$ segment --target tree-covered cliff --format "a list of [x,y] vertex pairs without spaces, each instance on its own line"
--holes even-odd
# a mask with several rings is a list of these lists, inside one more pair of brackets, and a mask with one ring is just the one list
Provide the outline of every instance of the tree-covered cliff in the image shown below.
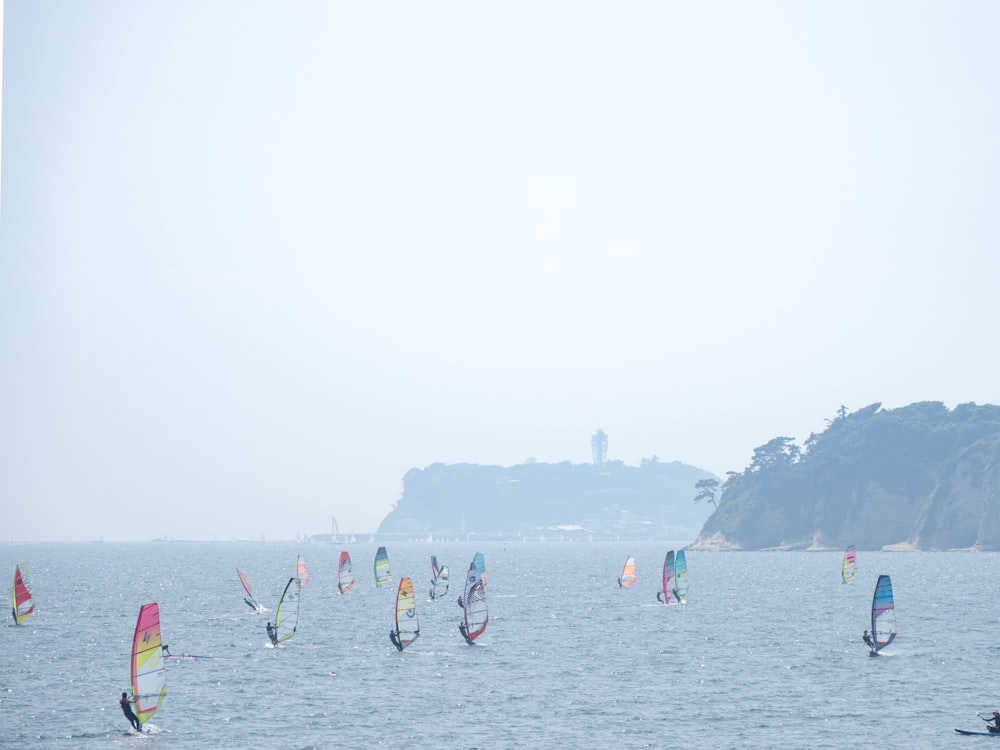
[[600,538],[629,538],[690,539],[697,533],[711,508],[691,503],[691,489],[698,480],[713,476],[706,471],[677,462],[665,463],[652,458],[633,468],[616,461],[599,466],[565,462],[557,464],[529,463],[508,467],[467,464],[450,465],[434,464],[423,469],[413,468],[404,477],[403,493],[394,510],[381,523],[377,532],[417,536],[462,537],[470,534],[533,538],[563,533]]
[[723,486],[717,509],[707,521],[694,547],[732,549],[842,547],[851,544],[866,550],[897,546],[930,549],[972,548],[1000,550],[1000,406],[964,404],[950,410],[940,402],[923,402],[885,411],[877,403],[849,414],[843,407],[822,433],[810,435],[800,448],[791,438],[779,437],[756,449],[750,464],[742,473],[730,472]]

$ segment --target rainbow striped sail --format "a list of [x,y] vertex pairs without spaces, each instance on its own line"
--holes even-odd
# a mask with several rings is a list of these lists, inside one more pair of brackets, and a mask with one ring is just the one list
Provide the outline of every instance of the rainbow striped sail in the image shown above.
[[687,594],[689,585],[686,562],[686,555],[684,550],[677,550],[675,557],[674,594],[678,602],[683,602]]
[[670,604],[673,590],[673,582],[675,571],[675,552],[671,549],[667,554],[664,561],[662,577],[662,590],[657,593],[658,600],[666,604]]
[[413,587],[411,579],[403,576],[400,580],[397,592],[396,607],[396,632],[398,639],[400,651],[414,641],[420,635],[419,623],[417,617]]
[[622,572],[618,579],[618,585],[623,588],[631,586],[636,583],[635,563],[635,559],[633,555],[629,554],[623,567]]
[[858,569],[856,551],[854,545],[847,547],[844,553],[842,564],[842,583],[849,583],[855,576]]
[[23,624],[26,618],[32,614],[34,610],[34,605],[32,596],[28,587],[28,581],[26,572],[22,572],[21,565],[16,565],[12,591],[13,601],[13,607],[12,612],[16,624]]
[[872,635],[875,645],[874,653],[878,652],[889,645],[893,641],[897,634],[893,591],[890,576],[882,573],[878,578],[872,601],[871,622]]
[[149,603],[141,606],[134,633],[131,660],[131,670],[132,692],[135,703],[135,713],[141,725],[145,724],[160,708],[166,693],[165,674],[161,652],[161,636],[158,603]]
[[374,562],[374,573],[376,586],[380,587],[385,583],[391,580],[391,574],[387,552],[385,546],[380,546],[377,550]]

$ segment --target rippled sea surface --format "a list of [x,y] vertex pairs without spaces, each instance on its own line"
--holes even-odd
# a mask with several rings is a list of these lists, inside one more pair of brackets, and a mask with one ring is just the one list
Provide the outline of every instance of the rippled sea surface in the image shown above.
[[[376,589],[372,571],[376,544],[150,543],[0,545],[0,567],[9,588],[16,562],[27,564],[38,611],[24,626],[15,626],[8,611],[0,633],[0,746],[44,748],[141,747],[393,748],[894,747],[965,747],[991,739],[957,736],[953,727],[983,728],[975,713],[1000,706],[1000,631],[997,602],[1000,556],[991,553],[859,552],[860,573],[852,584],[840,583],[840,552],[687,553],[690,587],[687,604],[664,607],[655,597],[667,543],[389,543],[393,584]],[[159,602],[163,636],[172,653],[212,658],[166,660],[168,694],[146,737],[130,734],[116,699],[129,685],[129,651],[138,608],[147,601]],[[459,633],[458,585],[477,549],[486,554],[490,624],[476,646],[468,647]],[[879,572],[893,576],[899,636],[881,658],[869,658],[860,636],[869,623],[870,599]],[[278,649],[269,648],[264,628],[302,551],[311,577],[302,594],[298,633]],[[414,580],[422,636],[401,654],[390,643],[396,584],[404,574]],[[451,568],[452,588],[446,600],[428,600],[431,553]],[[347,596],[337,592],[336,569],[341,548],[350,551],[358,584]],[[259,616],[246,607],[235,569],[241,567],[269,612]],[[637,556],[638,584],[622,591],[614,583],[628,552]]]

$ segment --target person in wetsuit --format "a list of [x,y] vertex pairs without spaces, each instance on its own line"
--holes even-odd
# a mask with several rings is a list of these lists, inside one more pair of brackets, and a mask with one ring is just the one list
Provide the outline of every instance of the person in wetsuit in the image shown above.
[[130,704],[135,702],[134,698],[131,701],[128,697],[126,692],[122,692],[120,700],[120,705],[125,716],[127,718],[134,729],[141,733],[142,731],[141,725],[137,717],[132,710]]
[[[987,723],[987,730],[991,733],[1000,733],[1000,712],[994,710],[990,719],[986,719]],[[994,722],[991,726],[990,722]]]
[[875,650],[875,646],[871,634],[866,629],[863,636],[863,640],[873,653]]
[[400,642],[397,632],[394,630],[390,630],[389,636],[390,640],[397,650],[401,652],[403,650],[403,646]]
[[276,631],[271,622],[268,622],[266,626],[267,633],[271,641],[273,646],[277,646],[278,641]]

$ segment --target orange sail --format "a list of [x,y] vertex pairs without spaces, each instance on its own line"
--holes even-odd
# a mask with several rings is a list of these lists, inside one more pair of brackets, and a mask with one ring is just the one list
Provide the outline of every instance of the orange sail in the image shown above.
[[299,554],[297,562],[297,573],[296,577],[300,580],[300,587],[306,585],[309,579],[303,554]]

